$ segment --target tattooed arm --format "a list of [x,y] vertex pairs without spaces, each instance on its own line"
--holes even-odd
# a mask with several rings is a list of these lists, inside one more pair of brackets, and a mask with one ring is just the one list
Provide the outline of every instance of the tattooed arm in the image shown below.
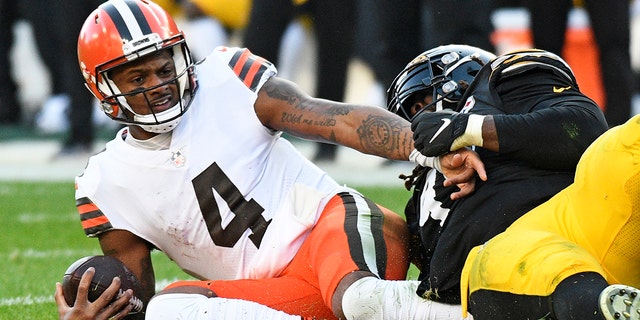
[[265,126],[305,139],[342,145],[349,147],[364,153],[399,160],[408,160],[410,153],[414,148],[410,123],[382,107],[350,104],[315,98],[305,93],[296,85],[282,78],[273,77],[260,89],[255,106],[256,114]]

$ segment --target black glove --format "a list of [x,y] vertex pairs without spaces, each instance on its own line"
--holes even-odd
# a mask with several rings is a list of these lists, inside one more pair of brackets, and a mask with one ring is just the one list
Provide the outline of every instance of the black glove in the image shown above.
[[439,156],[452,151],[452,145],[456,139],[465,133],[469,117],[468,113],[459,113],[447,110],[435,112],[424,112],[418,115],[412,122],[411,128],[414,134],[413,135],[415,147],[419,152],[426,156],[431,157]]

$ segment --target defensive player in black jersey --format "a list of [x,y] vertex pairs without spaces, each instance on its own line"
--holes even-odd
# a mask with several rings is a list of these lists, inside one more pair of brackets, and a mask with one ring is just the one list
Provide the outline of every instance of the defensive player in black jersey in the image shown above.
[[485,164],[488,179],[465,182],[475,184],[475,192],[463,198],[457,193],[460,181],[447,180],[441,173],[428,167],[418,167],[410,177],[405,177],[408,187],[413,186],[414,191],[405,212],[412,234],[412,260],[421,270],[418,294],[426,298],[452,304],[460,304],[460,276],[467,254],[475,246],[483,243],[504,230],[520,216],[553,196],[572,182],[578,160],[584,151],[607,127],[603,113],[597,105],[580,91],[570,67],[559,57],[546,51],[528,50],[510,53],[497,57],[481,49],[462,45],[448,45],[429,50],[416,57],[397,77],[388,91],[388,108],[412,122],[416,147],[422,154],[431,157],[424,164],[428,166],[441,155],[470,147],[478,153]]

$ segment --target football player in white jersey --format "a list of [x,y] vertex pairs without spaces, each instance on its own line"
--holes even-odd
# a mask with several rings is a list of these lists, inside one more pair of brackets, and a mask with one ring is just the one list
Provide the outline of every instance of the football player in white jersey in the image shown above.
[[[365,319],[461,319],[461,308],[428,301],[414,295],[418,281],[404,281],[408,265],[407,225],[400,216],[372,202],[355,190],[340,185],[302,155],[280,134],[284,132],[301,138],[344,145],[366,153],[392,159],[434,163],[414,151],[410,123],[381,107],[353,105],[309,97],[288,81],[276,77],[276,69],[271,63],[243,48],[219,47],[202,61],[193,63],[183,35],[167,12],[152,2],[144,0],[111,0],[101,4],[87,19],[78,38],[78,58],[88,88],[100,101],[103,112],[113,120],[127,125],[107,144],[105,150],[90,158],[84,173],[76,178],[76,203],[86,235],[98,238],[103,253],[120,259],[143,282],[146,291],[135,295],[149,303],[146,312],[149,319],[205,319],[223,314],[235,319],[253,314],[262,319],[290,314],[298,317]],[[172,284],[154,298],[155,281],[150,252],[159,249],[199,281],[183,281]],[[78,314],[99,317],[95,305],[83,303],[69,309],[58,284],[56,294],[60,317],[71,319]],[[470,175],[482,170],[482,163],[469,152],[468,157],[452,156],[456,163],[451,174]]]

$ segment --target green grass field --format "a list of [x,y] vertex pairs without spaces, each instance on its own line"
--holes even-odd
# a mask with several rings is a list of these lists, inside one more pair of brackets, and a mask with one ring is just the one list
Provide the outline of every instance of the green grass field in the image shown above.
[[[97,239],[86,238],[81,228],[74,204],[74,182],[10,182],[0,181],[0,259],[2,266],[0,274],[0,319],[57,319],[57,312],[53,297],[55,282],[60,281],[67,266],[80,257],[100,253]],[[375,187],[356,188],[378,203],[401,214],[410,193],[402,188]],[[158,285],[162,286],[174,280],[189,278],[161,253],[155,252],[153,256]]]

